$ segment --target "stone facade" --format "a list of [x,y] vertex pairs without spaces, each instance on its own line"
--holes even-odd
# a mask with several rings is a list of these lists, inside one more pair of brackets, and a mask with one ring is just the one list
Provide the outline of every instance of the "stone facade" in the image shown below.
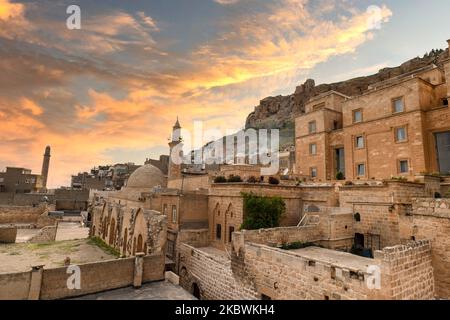
[[53,226],[57,222],[58,218],[49,216],[48,213],[48,207],[44,205],[34,207],[22,206],[0,206],[0,224],[15,225],[31,225],[32,227],[41,228],[47,226]]
[[231,262],[225,254],[217,249],[211,248],[204,250],[200,250],[183,243],[180,247],[180,267],[179,271],[180,277],[180,285],[199,299],[206,300],[254,300],[260,297],[251,284],[246,285],[239,280],[233,272],[231,268]]
[[[375,259],[359,257],[343,252],[315,247],[295,250],[284,250],[243,240],[240,235],[236,234],[231,255],[210,247],[195,248],[186,244],[180,245],[180,284],[199,298],[208,300],[237,299],[316,300],[349,300],[358,299],[363,300],[380,299],[384,300],[399,299],[434,299],[434,282],[431,258],[431,246],[429,241],[413,242],[407,245],[392,247],[376,253]],[[367,266],[376,267],[380,272],[380,286],[370,286],[373,273]],[[261,239],[251,238],[262,243],[265,235]]]
[[282,226],[292,226],[298,224],[302,216],[302,205],[300,191],[294,187],[274,186],[263,184],[241,184],[213,184],[209,196],[208,212],[210,236],[211,241],[217,242],[223,245],[228,245],[231,241],[231,236],[232,232],[239,230],[244,220],[243,203],[243,198],[242,193],[253,193],[257,195],[268,196],[278,196],[282,197],[286,205],[286,213],[281,222]]
[[[75,297],[114,289],[127,287],[133,285],[138,287],[143,283],[165,280],[164,274],[165,266],[163,253],[143,257],[122,259],[89,263],[79,265],[82,277],[81,278],[80,289],[72,290],[68,289],[67,285],[67,281],[70,275],[67,272],[67,267],[53,268],[44,268],[41,266],[37,266],[30,271],[26,272],[7,274],[9,273],[0,274],[0,300],[51,300]],[[136,272],[142,276],[136,279]]]

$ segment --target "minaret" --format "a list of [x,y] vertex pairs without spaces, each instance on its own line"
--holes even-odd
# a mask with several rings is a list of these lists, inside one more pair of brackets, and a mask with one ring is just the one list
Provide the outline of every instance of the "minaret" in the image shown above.
[[45,191],[47,188],[47,182],[49,169],[51,153],[50,155],[51,148],[48,145],[45,150],[45,154],[44,155],[42,169],[41,173],[42,179],[42,187]]
[[177,116],[176,124],[173,126],[171,142],[169,142],[170,152],[170,159],[168,169],[168,178],[169,180],[181,178],[181,163],[179,164],[174,162],[173,159],[175,156],[179,157],[183,157],[182,151],[176,154],[180,149],[182,141],[181,138],[181,127]]

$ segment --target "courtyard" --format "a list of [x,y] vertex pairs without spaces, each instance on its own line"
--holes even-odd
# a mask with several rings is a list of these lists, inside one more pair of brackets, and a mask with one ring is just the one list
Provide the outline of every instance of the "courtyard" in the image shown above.
[[59,267],[64,266],[65,259],[69,256],[71,264],[78,264],[115,259],[118,257],[104,250],[93,241],[89,239],[81,239],[79,240],[58,241],[49,243],[27,243],[5,244],[0,244],[0,273],[7,273],[27,271],[34,265],[45,265],[45,268]]

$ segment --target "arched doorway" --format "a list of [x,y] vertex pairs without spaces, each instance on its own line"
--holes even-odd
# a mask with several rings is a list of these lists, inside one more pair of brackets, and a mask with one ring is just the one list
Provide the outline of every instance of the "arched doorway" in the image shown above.
[[139,234],[138,237],[137,243],[137,247],[136,249],[138,253],[143,252],[143,239],[141,234]]
[[109,233],[109,245],[113,246],[115,241],[115,220],[114,217],[111,221]]
[[127,240],[128,232],[127,228],[125,228],[123,242],[123,254],[126,255],[127,253]]
[[192,285],[192,295],[198,299],[201,300],[201,295],[199,286],[194,282]]

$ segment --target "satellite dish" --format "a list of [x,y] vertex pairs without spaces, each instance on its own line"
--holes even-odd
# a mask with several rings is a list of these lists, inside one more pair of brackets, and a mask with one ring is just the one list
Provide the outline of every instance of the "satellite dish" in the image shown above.
[[288,175],[289,171],[289,169],[287,168],[283,170],[283,175],[286,175],[284,176]]

